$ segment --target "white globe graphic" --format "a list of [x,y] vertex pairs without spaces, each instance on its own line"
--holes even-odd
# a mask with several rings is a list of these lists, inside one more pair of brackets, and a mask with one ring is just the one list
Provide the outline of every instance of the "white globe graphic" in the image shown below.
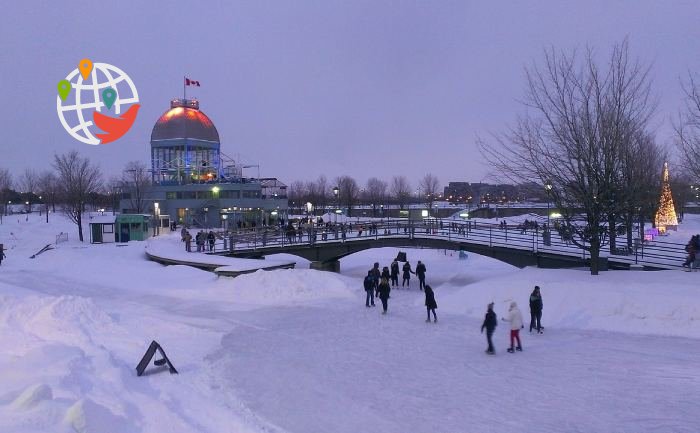
[[[64,78],[71,83],[71,91],[64,101],[57,95],[57,113],[64,128],[73,138],[84,143],[92,145],[100,145],[100,140],[94,135],[101,132],[94,124],[92,120],[94,111],[102,112],[108,116],[117,117],[130,106],[139,102],[137,89],[129,76],[119,68],[105,63],[94,63],[92,70],[87,80],[84,80],[77,67]],[[116,98],[110,110],[102,100],[102,93],[107,87],[116,90]]]

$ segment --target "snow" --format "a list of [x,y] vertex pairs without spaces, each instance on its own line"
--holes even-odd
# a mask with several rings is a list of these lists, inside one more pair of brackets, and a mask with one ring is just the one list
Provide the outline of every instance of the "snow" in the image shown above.
[[[435,288],[439,323],[426,323],[422,294],[413,275],[410,289],[393,289],[387,316],[364,306],[363,276],[375,261],[386,267],[399,251],[390,247],[365,251],[341,259],[341,274],[302,269],[308,262],[290,255],[275,255],[264,262],[296,260],[298,269],[254,272],[231,279],[186,266],[163,266],[145,259],[146,247],[185,256],[177,235],[155,239],[159,243],[134,242],[124,245],[78,243],[73,224],[52,213],[49,224],[33,213],[28,219],[5,218],[0,232],[7,256],[0,267],[0,375],[0,432],[161,432],[459,432],[576,432],[695,432],[700,418],[694,396],[700,394],[699,348],[700,328],[699,274],[676,271],[608,271],[592,277],[587,270],[520,269],[473,253],[461,261],[455,251],[404,248],[413,267],[419,259],[427,265],[427,281]],[[535,284],[542,287],[544,335],[523,333],[523,353],[507,354],[508,326],[501,321],[494,337],[497,356],[484,355],[486,343],[479,330],[487,302],[495,301],[499,318],[507,313],[507,304],[514,299],[527,317],[527,299]],[[155,373],[137,377],[134,368],[152,340],[159,341],[180,374]],[[678,231],[664,239],[682,244],[700,229],[700,217],[688,215]],[[63,232],[69,233],[69,240],[32,259],[28,258]]]

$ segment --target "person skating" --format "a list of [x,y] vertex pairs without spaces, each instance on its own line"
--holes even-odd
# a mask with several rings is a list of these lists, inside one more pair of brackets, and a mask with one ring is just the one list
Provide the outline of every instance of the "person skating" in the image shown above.
[[406,285],[410,288],[410,273],[414,273],[408,261],[407,260],[403,266],[403,274],[402,287]]
[[423,290],[425,286],[425,278],[426,268],[424,264],[419,260],[416,268],[415,273],[418,277],[419,281],[419,286],[420,290]]
[[4,248],[3,244],[0,244],[0,266],[2,262],[2,260],[6,258],[6,256],[4,252]]
[[379,268],[379,263],[375,262],[371,271],[374,285],[373,285],[375,292],[375,296],[378,297],[379,293],[378,286],[381,275],[381,272]]
[[374,299],[374,284],[372,276],[372,271],[370,270],[365,278],[363,283],[366,294],[366,307],[371,307],[375,306]]
[[522,315],[520,311],[517,306],[517,303],[513,301],[510,305],[508,318],[502,318],[502,320],[509,322],[511,326],[510,339],[510,347],[507,351],[510,353],[514,353],[514,343],[516,339],[518,344],[515,350],[522,351],[521,341],[519,335],[520,328],[524,328],[523,322]]
[[485,328],[487,332],[486,334],[487,338],[488,346],[486,353],[493,355],[495,354],[494,347],[492,341],[492,336],[497,325],[497,320],[496,315],[493,310],[494,303],[490,303],[487,307],[487,310],[484,321],[481,327],[481,333],[483,333]]
[[383,267],[380,278],[384,278],[388,280],[392,279],[391,278],[389,267],[384,266],[386,267]]
[[430,285],[425,285],[425,304],[427,312],[427,318],[426,322],[430,322],[430,314],[432,310],[435,324],[437,322],[437,318],[436,313],[437,304],[435,299],[434,292]]
[[531,333],[535,327],[540,335],[542,333],[541,320],[543,305],[542,299],[539,286],[535,286],[535,287],[530,297],[529,302],[531,317],[530,327],[529,332]]
[[382,314],[386,314],[388,306],[388,301],[391,288],[390,287],[389,282],[386,278],[382,278],[378,286],[379,292],[379,297],[382,303],[383,310]]
[[397,261],[395,259],[391,264],[391,285],[394,286],[398,286],[399,269],[399,265]]

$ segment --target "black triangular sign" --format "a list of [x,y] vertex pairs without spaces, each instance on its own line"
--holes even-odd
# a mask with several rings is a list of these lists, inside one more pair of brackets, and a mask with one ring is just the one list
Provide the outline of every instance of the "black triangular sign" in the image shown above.
[[155,366],[161,366],[167,364],[169,368],[170,374],[178,374],[177,370],[174,367],[161,347],[156,341],[152,341],[148,349],[139,363],[136,368],[138,376],[142,376],[146,368],[155,354],[157,349],[162,357],[163,358],[154,361]]

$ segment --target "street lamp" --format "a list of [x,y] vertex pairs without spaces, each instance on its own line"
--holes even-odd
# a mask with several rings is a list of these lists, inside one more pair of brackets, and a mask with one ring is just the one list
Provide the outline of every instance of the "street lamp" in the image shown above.
[[550,194],[552,189],[552,185],[551,182],[547,181],[544,186],[547,196],[547,225],[549,229],[550,221]]
[[339,189],[336,185],[332,190],[335,198],[336,212],[334,212],[335,214],[335,223],[337,223],[337,217],[338,213],[337,212],[339,205]]

